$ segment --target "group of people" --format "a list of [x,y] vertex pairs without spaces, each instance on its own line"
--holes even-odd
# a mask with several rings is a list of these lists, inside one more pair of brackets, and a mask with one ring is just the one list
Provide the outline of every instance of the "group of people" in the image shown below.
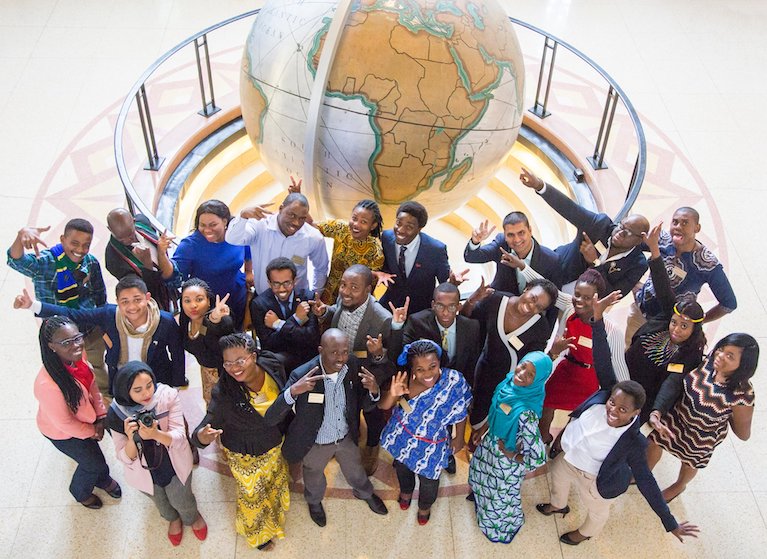
[[[560,541],[574,546],[599,534],[608,519],[611,501],[635,483],[666,529],[680,539],[697,534],[698,526],[675,520],[668,507],[709,460],[730,429],[744,441],[750,435],[754,396],[751,381],[760,351],[754,337],[740,333],[727,335],[707,353],[703,325],[736,309],[736,299],[720,262],[695,236],[701,230],[697,211],[684,207],[674,213],[668,233],[638,214],[617,221],[586,209],[523,168],[519,179],[579,231],[572,242],[552,250],[534,240],[528,216],[516,210],[505,217],[500,234],[485,220],[472,233],[463,253],[466,263],[496,262],[496,276],[462,300],[459,288],[467,273],[451,269],[445,244],[423,232],[429,213],[418,201],[400,204],[392,229],[386,229],[377,203],[360,200],[348,220],[314,221],[300,182],[293,182],[276,212],[268,204],[246,208],[233,217],[225,203],[212,199],[198,206],[193,231],[171,253],[172,235],[155,230],[148,219],[117,208],[107,215],[106,269],[117,279],[114,304],[109,304],[99,261],[89,252],[94,227],[84,219],[69,220],[57,245],[48,248],[43,238],[48,228],[23,227],[8,252],[8,265],[33,279],[34,298],[25,289],[13,303],[43,318],[39,339],[43,365],[35,383],[40,432],[77,464],[69,490],[85,508],[102,507],[96,487],[115,499],[122,495],[97,442],[109,431],[127,483],[151,497],[168,526],[168,541],[179,546],[186,525],[202,541],[208,532],[191,487],[196,450],[217,442],[237,484],[236,530],[254,547],[269,551],[284,534],[291,476],[301,476],[310,517],[319,526],[326,526],[324,469],[334,457],[355,495],[377,514],[389,513],[369,479],[379,465],[381,447],[390,455],[399,485],[398,507],[408,509],[418,484],[417,523],[428,523],[443,471],[456,474],[456,455],[468,448],[470,489],[479,528],[491,541],[509,543],[522,526],[521,485],[527,474],[547,464],[551,480],[551,501],[535,506],[542,515],[567,514],[569,490],[574,484],[587,515],[579,529],[561,534]],[[186,424],[177,389],[187,385],[184,351],[197,358],[207,413],[196,428]],[[678,479],[662,492],[651,472],[665,450],[681,461]],[[605,315],[611,306],[629,294],[634,300],[626,329]],[[718,303],[706,312],[695,298],[707,283]],[[556,409],[571,411],[568,425],[558,433],[550,429]],[[647,438],[639,428],[647,421],[652,431]]]

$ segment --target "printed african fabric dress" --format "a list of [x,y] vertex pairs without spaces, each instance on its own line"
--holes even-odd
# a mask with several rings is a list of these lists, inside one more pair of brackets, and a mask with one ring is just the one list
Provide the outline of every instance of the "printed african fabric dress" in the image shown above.
[[406,413],[401,406],[395,406],[391,417],[381,435],[381,446],[389,452],[393,458],[403,464],[414,473],[430,479],[438,479],[443,468],[447,466],[450,449],[450,436],[449,427],[461,421],[467,416],[468,408],[472,398],[470,389],[462,374],[452,369],[442,368],[440,377],[434,386],[408,400],[411,411]]
[[380,270],[384,262],[384,255],[380,239],[370,236],[362,240],[357,240],[353,238],[347,221],[341,220],[329,220],[316,225],[318,229],[323,236],[334,240],[329,274],[321,300],[327,304],[332,304],[336,302],[341,278],[345,270],[353,264],[364,264],[374,271]]
[[[275,538],[284,539],[285,513],[288,509],[290,503],[288,466],[281,453],[281,446],[277,446],[258,456],[227,451],[226,455],[231,472],[237,484],[237,507],[235,523],[237,533],[245,537],[251,547],[259,546]],[[263,388],[258,394],[250,392],[250,403],[259,414],[263,415],[280,393],[274,381],[267,374]]]
[[472,457],[469,469],[469,483],[475,497],[475,507],[479,528],[491,542],[510,543],[524,523],[524,516],[521,504],[521,484],[526,474],[545,464],[545,447],[538,428],[538,417],[531,409],[520,414],[517,442],[525,461],[520,463],[505,456],[498,447],[498,438],[488,432]]
[[700,469],[705,468],[715,449],[726,437],[733,406],[741,405],[754,406],[754,391],[750,384],[747,390],[732,390],[724,384],[715,381],[715,371],[704,365],[693,371],[684,378],[683,391],[681,397],[670,411],[662,418],[675,437],[670,442],[654,431],[648,436],[651,440],[689,466]]

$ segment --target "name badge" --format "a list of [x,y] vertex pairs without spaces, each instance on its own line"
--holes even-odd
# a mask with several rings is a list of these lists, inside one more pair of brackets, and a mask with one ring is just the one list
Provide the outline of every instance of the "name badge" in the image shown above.
[[256,405],[264,403],[268,401],[268,399],[266,395],[262,393],[258,393],[252,401]]
[[199,329],[199,335],[201,336],[205,336],[207,333],[207,327],[203,325],[201,325]]
[[407,400],[403,397],[402,399],[401,397],[398,403],[405,413],[411,413],[412,411],[412,407]]
[[683,280],[686,278],[687,272],[678,266],[673,266],[672,271],[673,275]]
[[109,334],[104,333],[102,337],[105,344],[107,348],[111,349],[113,347],[113,343],[111,339],[108,335]]
[[684,365],[680,363],[670,363],[667,367],[667,371],[673,373],[683,373],[684,371]]
[[324,393],[312,393],[314,392],[308,394],[308,403],[313,404],[323,404],[324,402]]
[[510,335],[508,338],[509,343],[513,346],[515,350],[519,351],[524,345],[524,343],[515,335]]
[[361,351],[356,351],[352,354],[356,357],[360,359],[365,359],[369,356],[366,350],[359,350]]
[[298,266],[302,266],[306,264],[306,258],[299,255],[293,255],[291,259],[291,260],[294,264]]
[[594,244],[595,249],[600,253],[600,255],[606,252],[606,248],[602,242],[603,241],[598,241],[598,242]]
[[577,341],[577,345],[588,348],[592,348],[592,339],[589,338],[584,336],[580,336]]
[[511,410],[511,406],[506,403],[501,403],[499,406],[500,410],[505,414],[507,415],[509,414]]

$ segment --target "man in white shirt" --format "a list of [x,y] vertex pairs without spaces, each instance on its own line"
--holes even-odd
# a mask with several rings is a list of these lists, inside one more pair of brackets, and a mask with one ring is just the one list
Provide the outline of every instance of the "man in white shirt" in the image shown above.
[[[320,292],[324,286],[327,278],[329,263],[328,253],[323,236],[314,228],[306,223],[309,212],[309,204],[307,198],[299,193],[291,193],[283,201],[276,215],[260,206],[244,208],[239,215],[231,220],[226,231],[225,240],[231,244],[250,247],[253,258],[253,267],[256,293],[259,294],[270,289],[265,271],[267,264],[275,258],[282,256],[288,258],[295,264],[297,272],[295,283],[295,289]],[[311,262],[313,268],[312,285],[309,284],[307,260]]]

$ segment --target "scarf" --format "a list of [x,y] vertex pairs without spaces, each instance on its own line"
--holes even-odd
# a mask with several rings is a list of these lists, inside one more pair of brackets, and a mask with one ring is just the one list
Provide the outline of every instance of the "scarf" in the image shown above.
[[55,276],[56,282],[55,295],[57,304],[71,308],[79,308],[79,282],[83,280],[87,275],[83,265],[84,261],[80,263],[73,262],[66,254],[61,244],[57,244],[49,250],[55,258],[56,262],[56,269]]
[[[131,361],[118,369],[112,385],[114,397],[110,407],[116,416],[110,423],[109,428],[124,434],[124,427],[123,422],[127,417],[131,417],[142,411],[155,410],[159,399],[170,387],[156,382],[155,376],[150,366],[141,361]],[[146,405],[136,403],[129,394],[136,377],[141,373],[147,373],[151,378],[156,388],[151,401]],[[156,419],[165,416],[168,412],[156,415]]]
[[[552,361],[546,354],[540,351],[527,353],[521,360],[519,364],[529,361],[535,366],[536,373],[533,382],[528,386],[518,386],[513,383],[514,370],[510,371],[503,382],[499,384],[494,393],[488,417],[490,433],[503,440],[507,449],[511,450],[516,449],[519,420],[520,415],[525,411],[532,410],[539,418],[542,412],[545,393],[545,384],[552,372]],[[505,404],[504,408],[509,409],[507,414],[501,408],[501,404]]]
[[116,312],[115,319],[120,341],[120,353],[118,361],[118,367],[124,365],[128,362],[128,336],[139,337],[143,339],[141,351],[141,361],[147,361],[147,349],[151,343],[154,334],[159,325],[160,317],[160,310],[158,304],[151,297],[148,302],[148,326],[145,332],[138,332],[122,314],[118,306]]

